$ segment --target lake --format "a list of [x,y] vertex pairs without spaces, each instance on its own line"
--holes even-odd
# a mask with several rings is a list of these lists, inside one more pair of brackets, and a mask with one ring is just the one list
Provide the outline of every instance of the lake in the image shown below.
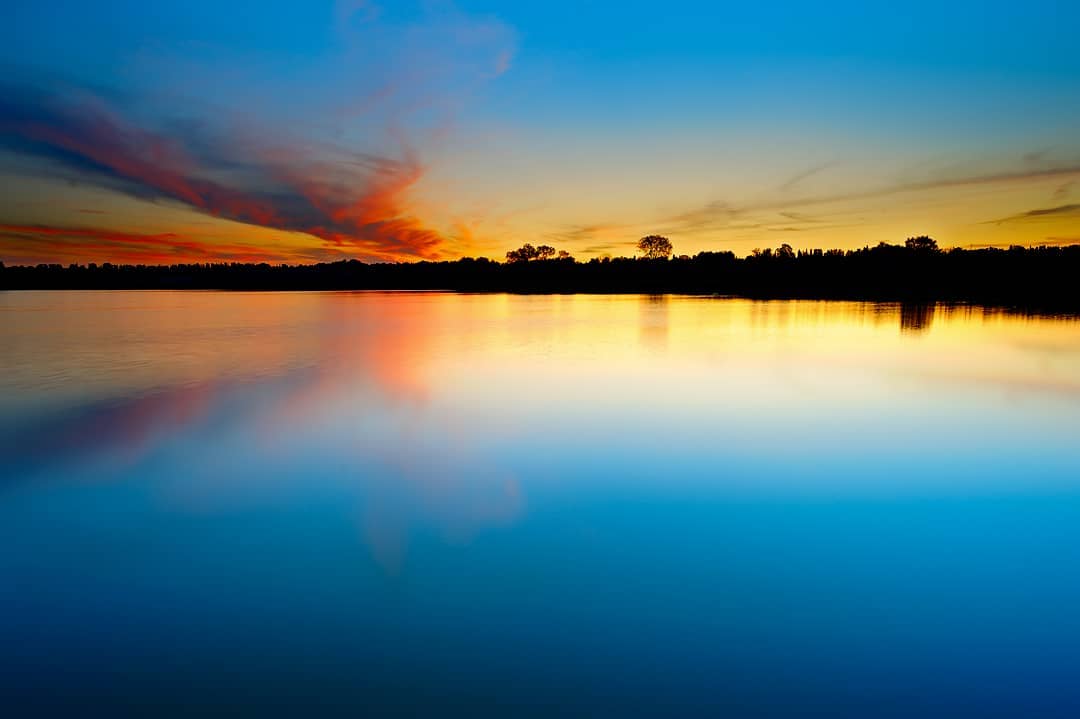
[[1080,321],[967,307],[653,296],[532,296],[425,293],[224,293],[194,292],[0,292],[0,696],[26,710],[284,714],[566,716],[1080,716]]

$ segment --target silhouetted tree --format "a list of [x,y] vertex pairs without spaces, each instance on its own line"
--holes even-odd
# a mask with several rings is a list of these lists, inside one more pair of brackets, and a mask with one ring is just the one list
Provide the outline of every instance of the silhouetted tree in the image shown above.
[[512,263],[525,262],[536,259],[540,256],[539,249],[528,243],[516,250],[508,251],[506,254],[507,261]]
[[928,236],[924,235],[908,238],[905,242],[906,249],[922,252],[937,252],[939,249],[936,241]]
[[790,244],[784,243],[775,252],[775,257],[783,259],[795,259],[795,252]]
[[547,245],[541,245],[536,248],[537,258],[543,260],[551,259],[555,256],[556,252],[555,248]]
[[672,254],[673,248],[672,244],[668,238],[658,235],[648,235],[640,239],[637,244],[638,251],[642,253],[645,259],[666,259]]
[[559,250],[557,256],[559,260],[568,260],[572,261],[574,258],[568,251],[564,250]]

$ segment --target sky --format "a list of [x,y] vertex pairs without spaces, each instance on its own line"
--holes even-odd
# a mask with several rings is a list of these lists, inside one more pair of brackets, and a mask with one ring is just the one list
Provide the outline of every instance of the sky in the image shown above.
[[300,2],[13,0],[0,33],[0,261],[10,264],[49,262],[395,261],[502,255],[526,242],[556,246],[582,259],[633,254],[637,238],[658,232],[671,238],[677,254],[772,247],[855,248],[929,233],[945,248],[1080,243],[1080,53],[1074,51],[1080,4],[1063,0],[850,1],[745,3],[617,0],[318,1]]

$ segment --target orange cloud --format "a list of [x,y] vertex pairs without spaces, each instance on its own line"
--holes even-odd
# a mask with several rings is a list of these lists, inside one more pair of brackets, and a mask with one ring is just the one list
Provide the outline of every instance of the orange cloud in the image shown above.
[[[424,175],[425,168],[410,150],[401,161],[331,148],[332,159],[319,161],[317,149],[306,147],[269,151],[256,136],[237,143],[214,137],[169,137],[138,126],[116,114],[96,98],[51,96],[13,91],[0,105],[0,132],[15,141],[17,149],[79,172],[84,180],[144,198],[174,200],[211,215],[258,226],[308,234],[320,239],[329,248],[357,250],[363,259],[390,261],[409,258],[438,259],[445,237],[409,209],[408,194]],[[237,248],[214,250],[208,245],[192,245],[192,258],[222,256],[232,260]],[[178,237],[148,236],[140,236],[141,244],[170,241],[172,250],[183,253],[185,247]],[[81,239],[91,239],[92,231],[82,230]],[[201,148],[199,158],[190,148]]]

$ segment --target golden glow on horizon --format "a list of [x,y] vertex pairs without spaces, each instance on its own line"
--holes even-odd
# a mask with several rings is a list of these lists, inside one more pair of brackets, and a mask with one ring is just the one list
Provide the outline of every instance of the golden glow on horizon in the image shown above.
[[[592,216],[585,201],[579,209],[542,206],[505,213],[493,206],[464,219],[454,213],[449,196],[425,200],[423,182],[418,186],[416,204],[445,239],[440,249],[443,259],[482,255],[497,259],[524,242],[551,244],[582,259],[599,256],[633,256],[636,238],[655,231],[672,238],[677,255],[709,250],[730,250],[743,257],[753,249],[789,244],[797,249],[828,248],[852,249],[881,242],[900,243],[909,235],[930,234],[943,248],[1080,243],[1080,171],[1028,176],[862,193],[813,193],[686,209],[675,212],[630,205],[624,211],[606,210],[617,221],[598,223],[590,220],[618,198],[605,197]],[[65,191],[63,204],[49,200],[54,184],[37,179],[0,203],[0,209],[9,220],[0,227],[0,259],[10,264],[46,262],[146,263],[255,261],[301,263],[356,257],[356,251],[300,232],[290,232],[214,217],[176,203],[152,203],[86,188]]]

